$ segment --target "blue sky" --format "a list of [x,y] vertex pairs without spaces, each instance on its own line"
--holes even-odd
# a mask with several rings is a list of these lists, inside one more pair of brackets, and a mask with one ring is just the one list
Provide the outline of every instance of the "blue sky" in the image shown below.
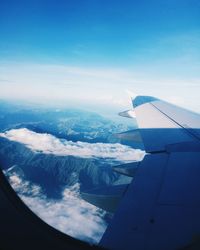
[[78,105],[83,104],[88,107],[94,105],[116,109],[129,105],[127,101],[125,90],[129,89],[140,94],[154,95],[193,109],[200,111],[199,96],[200,86],[200,4],[198,0],[156,1],[143,0],[139,1],[95,0],[42,0],[18,1],[0,0],[0,83],[1,89],[0,98],[23,99],[45,101],[53,100]]

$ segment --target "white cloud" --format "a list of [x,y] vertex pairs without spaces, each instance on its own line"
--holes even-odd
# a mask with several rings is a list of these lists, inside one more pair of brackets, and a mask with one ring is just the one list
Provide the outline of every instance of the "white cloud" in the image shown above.
[[[22,179],[23,173],[15,171],[14,167],[4,172],[6,173],[12,186],[29,208],[43,220],[50,225],[63,232],[73,237],[93,243],[98,243],[106,229],[107,225],[104,219],[105,212],[81,199],[79,193],[79,183],[71,187],[66,187],[63,192],[61,200],[55,200],[49,199],[45,196],[40,187]],[[24,128],[22,129],[13,129],[4,133],[0,133],[0,136],[10,140],[25,144],[29,148],[34,151],[39,151],[48,154],[53,154],[65,156],[70,155],[78,157],[103,158],[105,159],[110,158],[115,161],[121,161],[125,162],[137,160],[141,160],[144,154],[144,152],[140,150],[136,150],[118,143],[116,144],[97,143],[75,142],[59,139],[49,134],[40,134]]]
[[0,136],[8,139],[14,141],[19,142],[25,144],[29,148],[34,151],[39,151],[48,154],[52,154],[64,156],[70,155],[73,156],[85,158],[110,158],[118,161],[129,162],[127,161],[141,160],[144,154],[144,152],[138,149],[133,149],[130,147],[117,143],[113,144],[107,143],[95,143],[79,142],[81,141],[76,142],[68,141],[63,139],[59,139],[49,134],[42,134],[31,131],[25,128],[20,129],[13,129],[8,131],[4,133],[0,133]]
[[70,188],[66,188],[63,192],[61,200],[51,200],[46,197],[42,192],[40,187],[22,179],[19,175],[13,173],[12,175],[8,175],[10,183],[20,197],[29,208],[43,220],[48,224],[61,231],[69,235],[78,239],[87,241],[91,243],[98,243],[106,229],[107,225],[103,218],[105,212],[94,206],[86,202],[79,197],[79,185],[77,184]]

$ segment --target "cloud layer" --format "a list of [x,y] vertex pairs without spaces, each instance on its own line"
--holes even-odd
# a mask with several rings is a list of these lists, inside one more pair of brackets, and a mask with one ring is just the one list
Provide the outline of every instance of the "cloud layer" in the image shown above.
[[48,224],[61,231],[69,235],[78,239],[87,241],[91,243],[98,243],[106,229],[107,225],[103,218],[105,212],[90,204],[86,202],[79,197],[79,185],[77,184],[70,188],[65,188],[62,194],[62,199],[57,201],[48,199],[42,192],[40,187],[22,179],[18,174],[14,173],[11,175],[6,172],[5,173],[9,178],[10,183],[20,197],[29,208],[43,220]]
[[[56,200],[48,199],[40,187],[24,179],[23,175],[20,171],[16,172],[18,167],[12,167],[4,173],[7,175],[12,186],[29,208],[48,224],[65,233],[73,237],[93,243],[98,243],[106,229],[107,225],[104,219],[105,212],[81,199],[79,192],[79,185],[78,183],[71,187],[66,187],[62,194],[62,199]],[[142,159],[144,152],[140,150],[136,150],[118,143],[114,144],[106,143],[97,143],[75,142],[59,139],[49,134],[42,134],[34,132],[25,128],[20,129],[13,129],[1,134],[0,132],[0,136],[23,144],[35,152],[41,152],[47,154],[52,154],[64,156],[72,155],[71,156],[86,158],[97,158],[107,160],[126,162]]]
[[75,142],[59,139],[49,134],[42,134],[31,131],[25,128],[20,129],[13,129],[8,131],[4,133],[0,133],[0,136],[8,139],[14,141],[22,143],[32,150],[37,152],[37,151],[48,154],[53,154],[63,156],[67,156],[69,155],[77,157],[86,158],[107,158],[112,159],[118,161],[126,162],[130,161],[141,160],[144,154],[141,150],[137,149],[133,149],[130,147],[117,143],[113,144],[107,143],[99,143]]

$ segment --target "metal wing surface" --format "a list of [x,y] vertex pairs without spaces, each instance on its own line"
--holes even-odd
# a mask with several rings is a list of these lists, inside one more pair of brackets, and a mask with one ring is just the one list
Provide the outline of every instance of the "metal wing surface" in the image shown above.
[[153,97],[143,96],[138,96],[132,101],[138,125],[144,144],[146,152],[150,152],[165,151],[167,146],[172,144],[176,144],[186,142],[195,142],[199,143],[200,137],[200,115],[176,106],[161,100],[157,99]]
[[190,249],[200,249],[200,129],[200,116],[197,114],[178,107],[153,97],[143,96],[137,96],[133,101],[133,106],[137,121],[139,131],[147,153],[142,161],[136,164],[126,166],[116,167],[118,173],[125,174],[134,173],[133,180],[122,197],[113,218],[102,239],[99,245],[111,249],[120,249],[151,250]]

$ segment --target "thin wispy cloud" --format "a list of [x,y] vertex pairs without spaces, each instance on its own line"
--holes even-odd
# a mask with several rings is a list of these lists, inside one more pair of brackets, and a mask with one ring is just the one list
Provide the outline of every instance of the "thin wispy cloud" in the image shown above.
[[126,89],[128,89],[141,95],[151,95],[171,101],[170,95],[172,97],[176,92],[177,100],[183,99],[185,101],[177,104],[183,104],[192,108],[195,107],[200,110],[198,106],[197,94],[200,90],[200,77],[196,73],[192,76],[184,77],[180,74],[165,75],[159,68],[162,63],[160,61],[156,67],[155,61],[154,64],[141,68],[137,67],[133,70],[129,69],[110,68],[80,67],[65,65],[26,64],[9,64],[1,65],[0,70],[1,77],[8,82],[0,82],[1,91],[0,98],[9,99],[19,99],[35,101],[43,103],[50,103],[55,102],[77,107],[81,105],[84,108],[94,109],[95,105],[101,107],[106,110],[108,108],[120,111],[131,107]]
[[[9,181],[11,185],[20,197],[29,208],[43,220],[48,224],[57,229],[69,235],[78,239],[87,241],[91,243],[98,243],[106,229],[107,225],[103,218],[105,213],[105,212],[81,199],[79,193],[79,185],[78,183],[70,188],[68,187],[65,188],[62,194],[62,199],[58,200],[51,200],[46,197],[39,186],[32,183],[23,179],[21,176],[16,173],[8,174]],[[6,176],[9,172],[9,170],[5,172]]]

